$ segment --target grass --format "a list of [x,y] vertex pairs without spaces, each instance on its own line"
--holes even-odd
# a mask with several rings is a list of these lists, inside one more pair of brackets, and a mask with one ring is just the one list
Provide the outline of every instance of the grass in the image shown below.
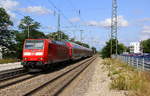
[[17,62],[19,60],[13,59],[0,59],[0,64],[9,63]]
[[103,64],[106,65],[106,69],[107,68],[109,72],[108,75],[111,79],[112,81],[110,87],[112,89],[122,90],[126,90],[129,91],[130,96],[150,96],[150,73],[148,72],[146,72],[140,71],[130,66],[125,63],[115,59],[104,59]]

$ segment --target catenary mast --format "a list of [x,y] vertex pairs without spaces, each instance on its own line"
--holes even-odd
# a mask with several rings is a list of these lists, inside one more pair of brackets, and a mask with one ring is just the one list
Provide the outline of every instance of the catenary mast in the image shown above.
[[117,45],[118,45],[117,31],[117,0],[112,0],[112,12],[111,23],[111,56],[113,54],[112,50],[113,52],[113,45],[114,41],[113,43],[112,40],[115,40],[115,48],[116,53],[115,53],[117,56],[118,52],[117,53],[118,49],[117,51],[118,47]]

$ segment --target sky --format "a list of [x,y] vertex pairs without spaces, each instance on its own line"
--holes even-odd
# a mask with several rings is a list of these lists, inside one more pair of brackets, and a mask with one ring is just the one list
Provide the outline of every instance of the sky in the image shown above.
[[[111,13],[112,7],[112,0],[1,0],[0,5],[1,7],[5,8],[7,12],[11,17],[11,19],[14,23],[14,28],[17,28],[18,24],[19,24],[21,19],[25,16],[29,16],[39,23],[43,26],[39,29],[42,31],[46,34],[57,31],[58,14],[60,14],[60,25],[61,25],[60,29],[65,32],[65,33],[71,37],[75,37],[77,41],[78,40],[81,40],[81,31],[82,33],[82,41],[91,45],[92,46],[96,47],[98,50],[105,46],[105,42],[109,40],[110,38]],[[149,13],[150,8],[149,3],[150,5],[150,0],[117,0],[118,7],[117,11],[118,19],[118,36],[119,42],[123,43],[128,46],[130,42],[136,42],[150,38],[150,11]]]

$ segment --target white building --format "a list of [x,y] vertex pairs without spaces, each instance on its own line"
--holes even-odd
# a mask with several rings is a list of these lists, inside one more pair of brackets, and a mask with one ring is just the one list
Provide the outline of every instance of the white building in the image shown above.
[[140,53],[140,42],[131,42],[130,45],[130,53]]

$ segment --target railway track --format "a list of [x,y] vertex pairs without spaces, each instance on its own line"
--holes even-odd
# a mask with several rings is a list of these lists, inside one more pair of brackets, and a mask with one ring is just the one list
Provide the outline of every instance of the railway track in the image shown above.
[[23,75],[28,72],[23,68],[15,68],[17,69],[13,69],[2,71],[0,71],[0,82],[6,80],[18,77],[19,76]]
[[[49,92],[48,95],[51,96],[55,96],[59,95],[59,92],[60,94],[63,90],[65,88],[76,78],[92,63],[96,58],[97,57],[94,57],[82,63],[78,66],[75,67],[60,75],[58,77],[54,78],[51,80],[45,83],[37,88],[36,88],[25,94],[25,96],[27,96],[36,95],[34,96],[41,94],[39,93],[43,93],[40,95],[42,95],[46,94],[44,89],[45,87],[47,90],[47,86],[50,86],[47,91]],[[44,92],[42,91],[43,89],[44,91]]]
[[[57,95],[62,92],[64,88],[65,88],[77,77],[93,62],[96,58],[96,56],[89,58],[79,62],[76,63],[78,64],[72,64],[71,67],[67,67],[70,69],[65,69],[65,68],[55,72],[49,73],[45,75],[48,79],[41,77],[43,76],[38,74],[36,75],[27,75],[17,78],[17,81],[15,77],[13,83],[11,78],[10,80],[11,82],[4,84],[5,83],[0,83],[0,89],[3,89],[0,92],[1,95],[5,95],[4,94],[9,96],[12,95],[17,96],[15,95],[23,96],[21,95],[28,96],[35,95],[35,96],[40,94],[41,95],[45,95],[48,91],[48,96],[52,96]],[[25,84],[25,82],[30,82],[30,84],[28,83],[30,85]],[[39,81],[39,85],[35,83]],[[41,82],[43,83],[40,84],[40,82]],[[40,78],[41,80],[38,79]],[[41,81],[44,80],[46,81]],[[10,89],[10,94],[9,92]],[[49,78],[48,76],[49,74]],[[31,79],[32,78],[34,79]]]
[[4,89],[5,88],[13,85],[24,81],[35,77],[41,74],[42,73],[33,74],[35,75],[31,74],[33,75],[29,74],[29,72],[23,68],[15,68],[17,69],[13,69],[2,71],[0,73],[0,89]]
[[0,89],[3,89],[16,84],[19,83],[20,83],[26,80],[33,78],[37,76],[39,76],[40,73],[33,75],[27,74],[29,73],[26,73],[22,74],[18,76],[4,80],[0,81]]

